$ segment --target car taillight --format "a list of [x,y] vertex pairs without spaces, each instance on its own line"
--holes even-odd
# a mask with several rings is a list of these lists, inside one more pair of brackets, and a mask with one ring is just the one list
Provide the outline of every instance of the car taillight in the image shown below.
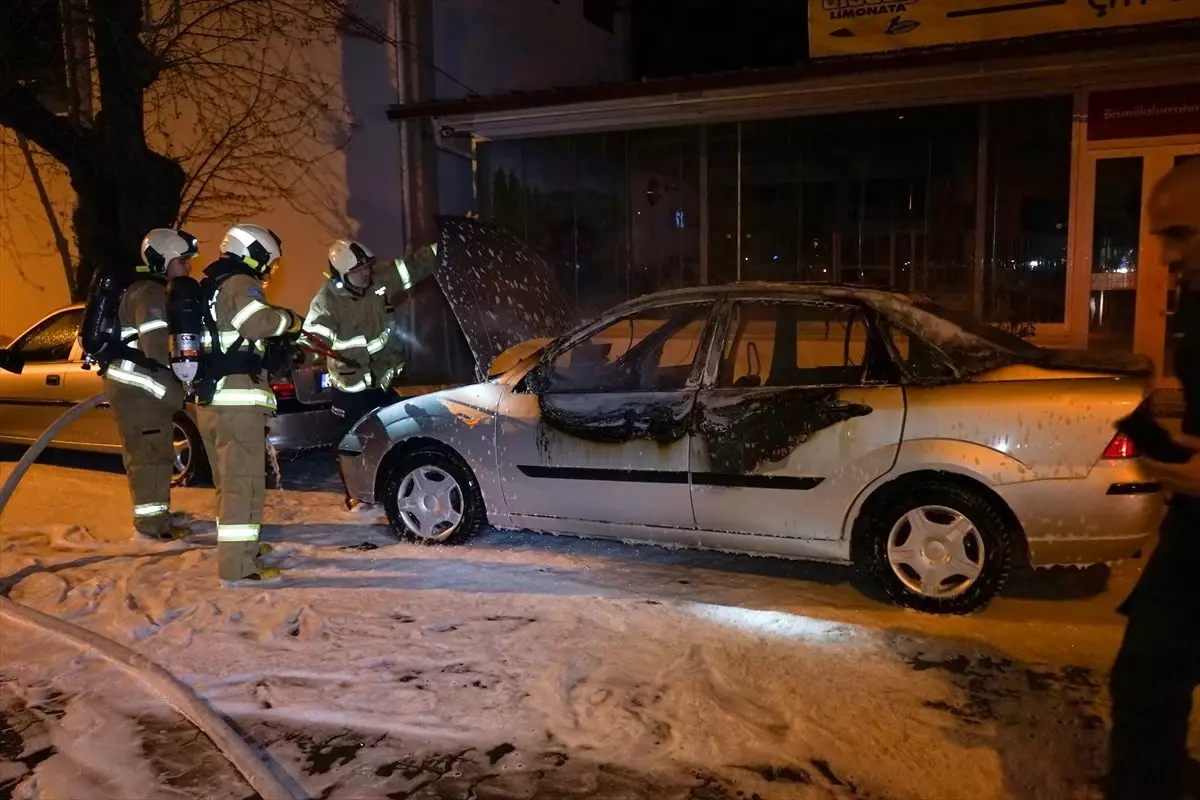
[[294,382],[288,380],[287,382],[271,383],[270,385],[272,390],[278,399],[290,399],[295,398],[296,392]]
[[1132,439],[1122,433],[1117,433],[1110,442],[1103,453],[1102,458],[1107,459],[1123,459],[1134,458],[1138,455]]

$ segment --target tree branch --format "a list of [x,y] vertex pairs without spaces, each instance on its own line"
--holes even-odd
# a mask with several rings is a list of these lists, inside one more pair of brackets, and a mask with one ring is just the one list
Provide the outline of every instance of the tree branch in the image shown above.
[[38,100],[31,89],[21,84],[13,84],[0,91],[0,125],[7,127],[35,144],[70,171],[85,155],[82,151],[88,143],[88,136],[73,125],[65,118],[55,115]]

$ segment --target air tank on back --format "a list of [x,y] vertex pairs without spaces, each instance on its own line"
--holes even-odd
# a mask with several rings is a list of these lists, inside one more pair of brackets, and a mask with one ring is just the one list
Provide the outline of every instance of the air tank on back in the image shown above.
[[204,327],[204,299],[200,283],[190,276],[181,276],[169,280],[167,287],[167,312],[171,368],[178,379],[189,389],[199,375],[202,352],[201,346]]

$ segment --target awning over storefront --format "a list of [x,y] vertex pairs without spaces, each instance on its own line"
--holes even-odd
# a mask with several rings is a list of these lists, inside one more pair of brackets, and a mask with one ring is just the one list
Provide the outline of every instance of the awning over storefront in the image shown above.
[[1169,25],[1041,37],[879,56],[822,59],[794,68],[687,77],[394,106],[387,113],[392,121],[432,117],[443,133],[498,139],[708,123],[1059,94],[1081,89],[1178,82],[1200,69],[1200,23],[1178,22]]

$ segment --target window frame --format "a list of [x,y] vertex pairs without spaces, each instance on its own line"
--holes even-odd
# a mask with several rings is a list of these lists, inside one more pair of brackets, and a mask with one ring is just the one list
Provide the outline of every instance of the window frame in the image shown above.
[[[6,347],[7,351],[21,354],[25,364],[45,364],[70,363],[78,337],[78,331],[85,309],[79,308],[66,308],[48,315],[25,331]],[[74,314],[78,314],[79,319],[75,332],[65,357],[61,359],[46,360],[25,358],[25,346],[29,339],[39,332],[54,326],[62,319]]]
[[[864,301],[854,298],[831,298],[775,294],[726,297],[720,322],[715,326],[710,342],[710,353],[701,384],[706,391],[733,391],[780,390],[790,388],[818,388],[833,387],[849,389],[901,385],[904,374],[893,350],[882,335],[877,320],[878,311]],[[719,385],[720,370],[724,355],[724,345],[733,323],[735,307],[740,303],[785,304],[840,308],[853,311],[868,329],[862,382],[854,384],[810,384],[794,387],[740,387]],[[873,365],[870,360],[874,353],[886,363],[878,366]],[[880,377],[879,372],[887,373]]]
[[[879,339],[886,350],[895,369],[902,378],[897,382],[903,385],[937,385],[956,382],[962,379],[962,372],[957,363],[934,343],[916,333],[907,325],[883,312],[876,311],[877,320],[882,320],[882,324],[877,324]],[[894,327],[912,339],[918,340],[931,351],[939,362],[949,373],[942,378],[928,378],[916,376],[908,365],[907,360],[901,357],[891,336],[887,334],[884,326]]]
[[[693,391],[698,389],[711,356],[714,331],[717,327],[724,304],[722,296],[684,300],[664,301],[627,310],[620,314],[600,318],[547,347],[537,365],[519,383],[515,390],[522,393],[563,395],[661,393],[676,391]],[[582,343],[600,331],[626,320],[655,311],[681,309],[685,307],[710,305],[707,315],[698,315],[703,324],[696,352],[687,379],[682,387],[675,389],[650,390],[638,389],[621,391],[596,389],[570,392],[547,392],[544,384],[546,372],[560,355]]]

